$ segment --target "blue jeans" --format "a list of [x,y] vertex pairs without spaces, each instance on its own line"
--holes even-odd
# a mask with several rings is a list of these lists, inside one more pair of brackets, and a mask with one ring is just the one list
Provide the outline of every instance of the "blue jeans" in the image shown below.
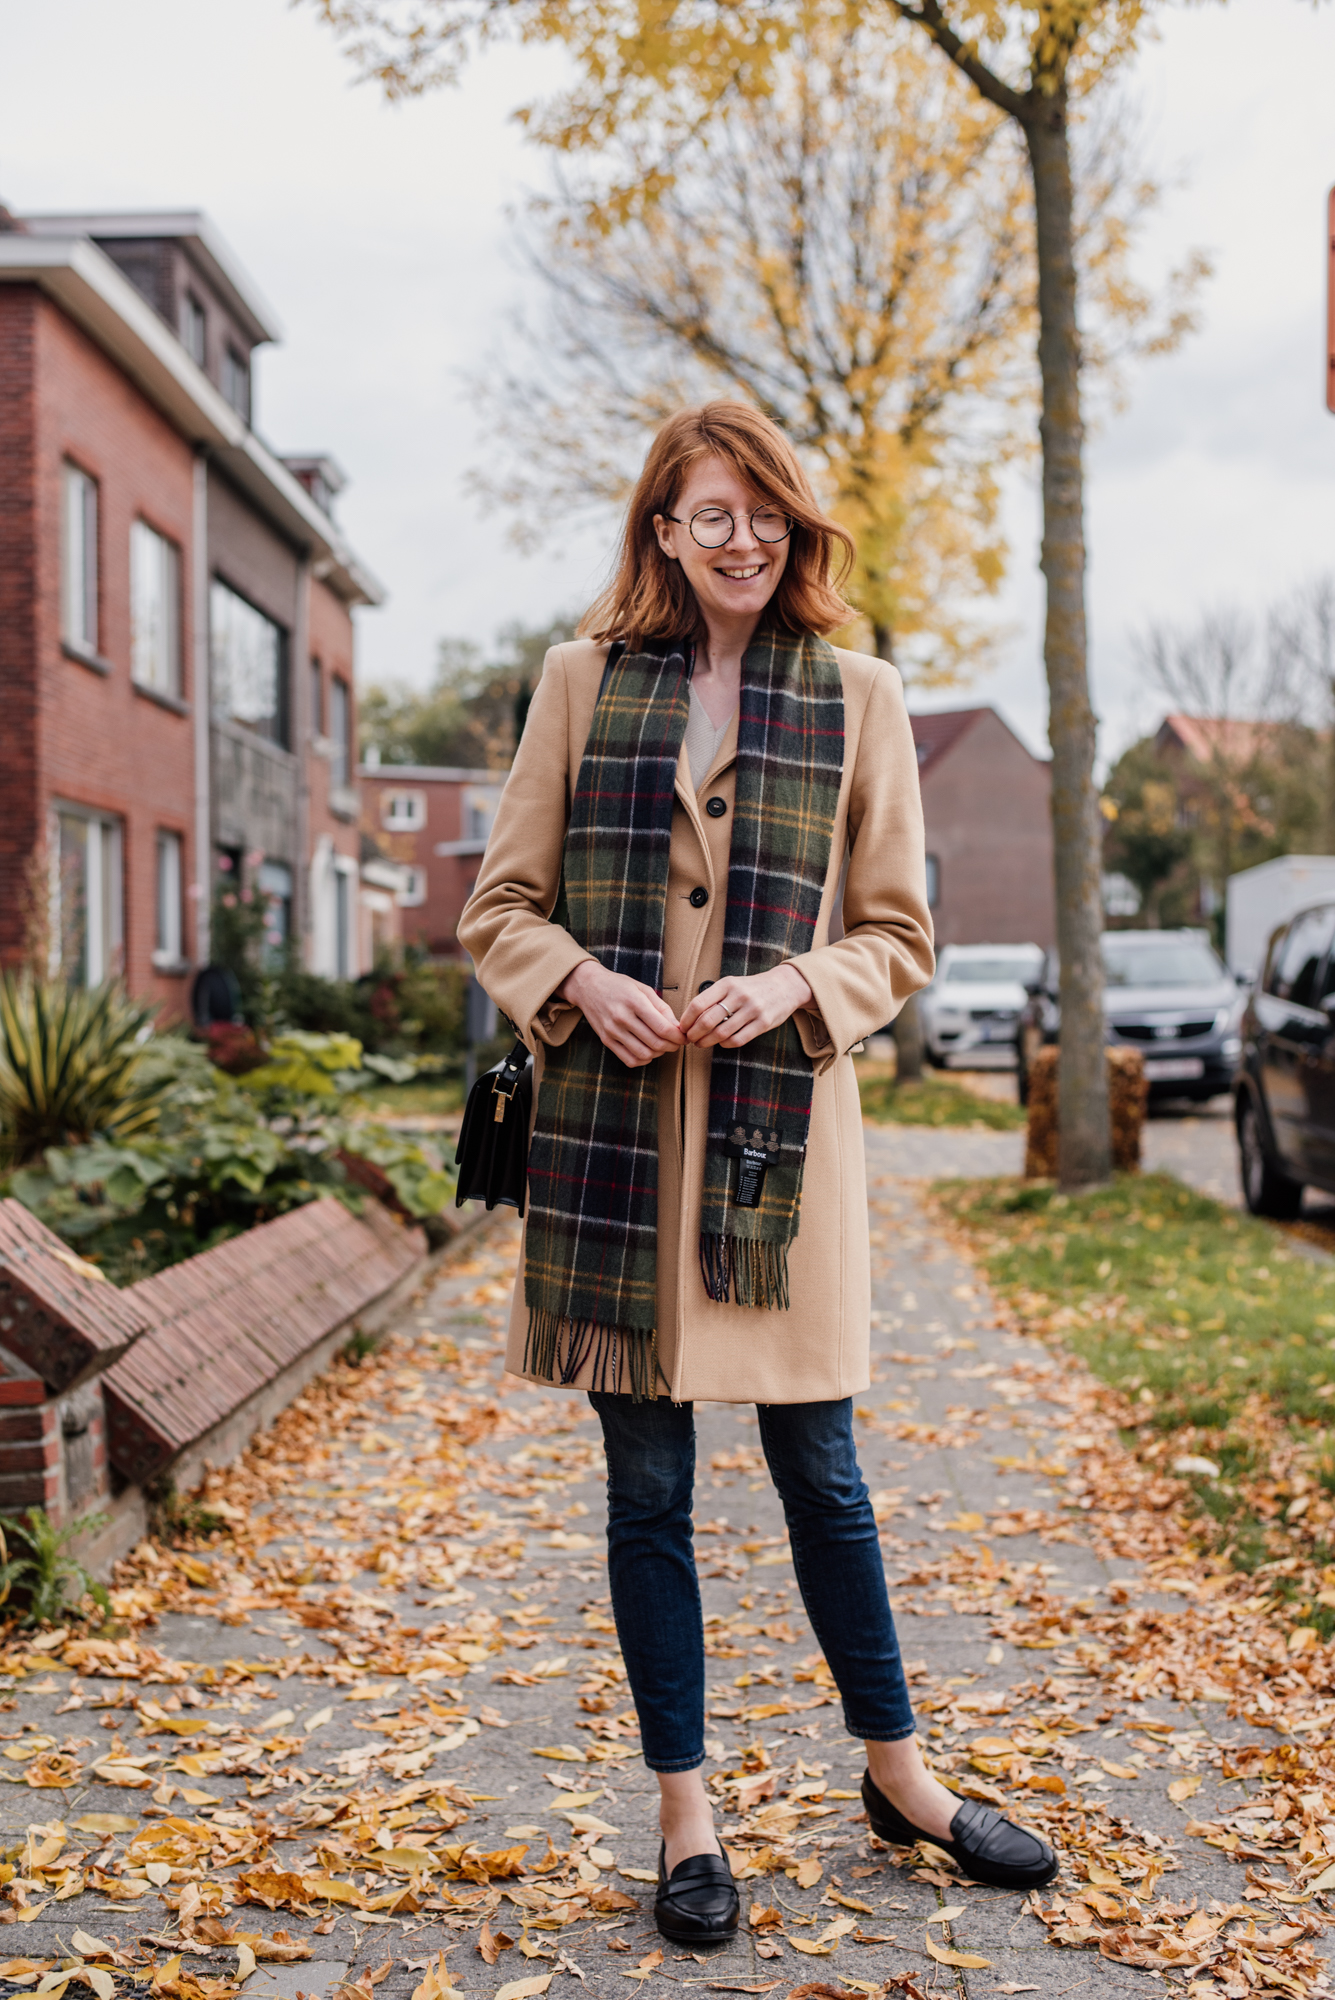
[[[703,1762],[705,1678],[702,1607],[693,1547],[692,1502],[695,1462],[694,1406],[658,1399],[636,1403],[624,1395],[591,1393],[589,1399],[602,1422],[607,1464],[609,1579],[615,1621],[649,1768],[663,1773],[692,1770]],[[761,1439],[771,1476],[784,1506],[797,1580],[812,1627],[840,1692],[849,1733],[865,1740],[897,1741],[913,1735],[915,1724],[890,1608],[875,1519],[856,1458],[850,1399],[843,1401],[757,1407]]]

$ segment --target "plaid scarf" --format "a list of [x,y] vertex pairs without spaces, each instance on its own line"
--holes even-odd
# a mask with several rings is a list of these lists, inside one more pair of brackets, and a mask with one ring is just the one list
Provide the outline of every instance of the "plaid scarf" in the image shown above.
[[[543,1378],[571,1382],[591,1354],[596,1388],[620,1390],[623,1364],[635,1399],[657,1394],[656,1279],[658,1063],[627,1069],[582,1019],[566,1043],[547,1053],[529,1162],[525,1294],[531,1315],[525,1363]],[[833,651],[823,639],[760,633],[743,659],[736,784],[721,976],[757,974],[810,948],[826,875],[844,748],[842,682]],[[607,663],[575,790],[565,846],[562,901],[553,916],[605,967],[661,991],[666,889],[676,773],[689,710],[690,643],[659,641],[632,655],[614,646]],[[739,1049],[713,1049],[700,1246],[704,1290],[716,1301],[771,1308],[788,1306],[787,1247],[796,1234],[812,1091],[812,1068],[791,1020]]]

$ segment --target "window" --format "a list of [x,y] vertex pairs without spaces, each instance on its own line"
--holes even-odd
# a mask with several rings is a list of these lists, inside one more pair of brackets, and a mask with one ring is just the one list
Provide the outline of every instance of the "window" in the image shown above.
[[188,291],[182,296],[180,322],[180,338],[191,359],[202,369],[206,360],[206,315],[204,307],[194,294]]
[[276,969],[281,966],[292,936],[292,913],[293,879],[290,867],[279,862],[267,860],[258,868],[257,885],[264,902],[266,922],[263,938],[263,962],[267,969]]
[[411,867],[406,871],[408,877],[407,886],[399,892],[397,899],[402,907],[419,907],[425,903],[427,894],[427,882],[426,869],[419,867]]
[[933,910],[937,908],[939,902],[940,870],[938,857],[929,853],[925,858],[926,868],[926,882],[928,907]]
[[156,837],[156,913],[154,963],[163,968],[179,966],[183,959],[182,916],[183,840],[178,833],[159,830]]
[[53,896],[55,920],[53,954],[58,962],[57,968],[73,985],[95,986],[120,971],[122,938],[121,835],[120,822],[73,807],[57,810],[56,864]]
[[392,792],[385,795],[382,805],[382,823],[387,830],[400,831],[419,829],[426,824],[426,801],[422,792],[412,791],[408,792]]
[[79,651],[96,655],[98,644],[98,490],[96,482],[80,469],[67,462],[63,465],[62,621],[64,641]]
[[468,840],[487,840],[500,802],[500,789],[471,787],[464,790],[461,802],[461,837]]
[[1106,984],[1111,987],[1215,986],[1227,980],[1228,974],[1204,938],[1187,933],[1165,933],[1157,937],[1132,933],[1104,932],[1101,943]]
[[142,521],[136,520],[131,529],[131,672],[136,684],[175,698],[180,692],[179,552],[174,545]]
[[210,645],[214,716],[241,724],[266,740],[289,748],[286,659],[287,636],[283,629],[218,579],[213,580],[210,597]]
[[322,666],[319,658],[312,658],[310,662],[310,728],[313,736],[323,736],[325,729],[324,696],[324,686]]
[[1276,952],[1266,989],[1279,998],[1305,1008],[1317,1005],[1317,980],[1335,931],[1335,906],[1305,911],[1296,917]]
[[251,402],[250,371],[248,361],[230,343],[224,350],[222,373],[222,389],[225,400],[246,423],[250,422]]
[[349,685],[342,679],[334,676],[330,685],[330,711],[329,734],[333,744],[333,755],[331,759],[331,783],[336,788],[347,788],[351,778],[351,702]]

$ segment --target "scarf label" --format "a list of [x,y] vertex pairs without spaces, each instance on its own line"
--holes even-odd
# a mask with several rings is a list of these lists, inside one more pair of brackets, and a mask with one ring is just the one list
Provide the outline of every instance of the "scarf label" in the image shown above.
[[726,1143],[726,1151],[738,1161],[732,1199],[737,1207],[755,1209],[761,1206],[765,1176],[768,1167],[779,1163],[781,1137],[778,1130],[757,1127],[748,1129],[739,1124],[734,1126]]

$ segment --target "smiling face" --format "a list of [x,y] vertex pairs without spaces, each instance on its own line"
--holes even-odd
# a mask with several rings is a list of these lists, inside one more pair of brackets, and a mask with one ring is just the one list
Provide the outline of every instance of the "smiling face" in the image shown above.
[[[774,594],[787,564],[791,539],[767,543],[757,539],[750,525],[751,512],[768,504],[767,497],[748,484],[725,458],[713,455],[701,457],[690,467],[671,509],[675,521],[660,513],[653,522],[663,551],[677,560],[706,618],[756,620]],[[735,517],[735,531],[724,548],[701,548],[687,525],[695,514],[710,508],[725,509]]]

